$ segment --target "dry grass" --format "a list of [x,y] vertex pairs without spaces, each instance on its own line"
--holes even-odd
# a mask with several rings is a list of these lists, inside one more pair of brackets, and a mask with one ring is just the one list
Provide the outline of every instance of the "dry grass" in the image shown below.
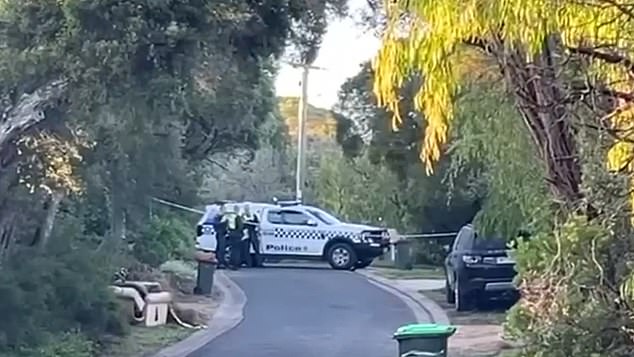
[[196,330],[186,329],[173,324],[163,326],[153,327],[133,326],[129,335],[125,337],[111,341],[107,349],[99,356],[104,357],[141,357],[151,355],[157,352],[164,347],[177,342],[183,339]]

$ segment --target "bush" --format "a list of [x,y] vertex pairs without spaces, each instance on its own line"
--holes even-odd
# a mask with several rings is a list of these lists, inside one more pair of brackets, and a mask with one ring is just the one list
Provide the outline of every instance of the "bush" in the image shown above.
[[[37,250],[23,249],[13,256],[3,265],[0,277],[0,295],[2,299],[0,306],[0,315],[2,319],[0,326],[0,349],[15,352],[26,346],[55,346],[55,336],[64,331],[79,331],[88,338],[96,341],[108,334],[121,335],[127,333],[127,324],[121,317],[118,303],[108,289],[111,271],[100,256],[89,250],[83,249],[69,249],[65,252],[54,255],[46,255]],[[77,340],[70,336],[66,338]]]
[[197,275],[196,270],[196,266],[192,263],[180,261],[169,261],[162,264],[160,268],[162,272],[166,273],[170,273],[180,278],[191,279],[195,279]]
[[413,259],[415,264],[419,264],[437,266],[442,266],[445,258],[447,254],[439,240],[420,239],[416,240],[413,246]]
[[628,238],[615,236],[613,231],[587,222],[585,218],[575,217],[551,233],[535,235],[530,241],[519,242],[515,251],[518,273],[518,281],[522,297],[517,305],[513,307],[507,319],[506,330],[510,335],[522,341],[527,346],[521,353],[525,356],[540,356],[559,357],[634,356],[634,347],[632,343],[634,324],[630,307],[634,305],[619,289],[631,271],[627,269],[619,273],[614,268],[628,259],[626,249],[620,247]]
[[163,263],[172,259],[190,259],[193,251],[195,233],[194,226],[183,220],[172,216],[162,218],[153,218],[139,238],[135,243],[133,252],[135,257],[141,262],[149,265],[153,267],[158,267]]
[[49,342],[41,346],[35,347],[23,348],[12,355],[16,357],[60,357],[64,356],[81,357],[93,357],[96,352],[95,343],[79,333],[71,332],[58,335],[56,335],[49,339]]

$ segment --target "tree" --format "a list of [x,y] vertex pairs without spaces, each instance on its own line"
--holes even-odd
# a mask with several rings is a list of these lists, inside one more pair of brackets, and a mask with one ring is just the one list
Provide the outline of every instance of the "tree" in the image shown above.
[[[24,164],[17,153],[26,149],[19,146],[27,136],[50,135],[67,143],[81,131],[89,143],[98,143],[79,150],[75,162],[90,158],[85,171],[76,169],[79,164],[60,170],[38,159],[40,169],[67,176],[56,181],[70,183],[80,174],[88,174],[84,179],[95,179],[107,187],[106,202],[111,218],[110,226],[113,236],[122,237],[125,223],[147,211],[147,196],[189,200],[182,188],[198,186],[197,163],[214,154],[237,149],[244,151],[255,150],[258,144],[257,129],[275,106],[272,79],[275,73],[274,61],[284,50],[287,38],[301,26],[310,7],[302,1],[294,2],[270,1],[265,4],[228,1],[215,3],[209,10],[203,1],[166,2],[149,6],[142,2],[62,1],[31,1],[2,4],[1,13],[4,32],[0,70],[3,100],[0,145],[3,158],[0,180],[7,180],[7,190],[15,190],[18,183],[25,180]],[[53,218],[59,202],[66,194],[66,188],[58,185],[54,191],[43,194],[44,203]],[[10,242],[15,233],[8,221],[2,230],[3,242]],[[42,185],[38,171],[28,175],[31,186],[39,189]],[[325,13],[317,11],[309,20],[320,22]],[[7,198],[0,209],[13,207],[11,199]],[[339,5],[327,3],[328,9],[335,11]],[[51,229],[40,229],[44,238]],[[131,203],[129,197],[146,204]],[[13,175],[21,167],[20,175]]]
[[479,207],[480,193],[468,187],[469,181],[466,175],[456,175],[452,188],[448,184],[449,162],[443,163],[439,175],[430,177],[423,175],[423,167],[419,159],[420,140],[425,128],[425,124],[411,100],[419,78],[414,78],[401,90],[402,100],[399,106],[399,115],[405,119],[394,128],[389,122],[391,113],[378,105],[377,101],[372,92],[374,73],[369,63],[362,65],[358,73],[345,82],[340,89],[337,104],[332,108],[338,121],[338,141],[347,157],[358,157],[362,160],[368,159],[382,170],[385,167],[398,178],[391,183],[405,194],[399,197],[402,224],[411,232],[449,232],[456,231],[463,225],[472,220]]
[[455,178],[467,179],[467,186],[480,193],[483,204],[475,219],[479,231],[484,234],[497,235],[508,238],[516,236],[520,230],[539,231],[550,228],[553,222],[549,194],[543,182],[544,170],[535,153],[531,142],[524,134],[524,127],[509,95],[501,88],[498,81],[478,81],[464,85],[456,100],[457,111],[454,125],[451,131],[451,140],[447,148],[448,155],[451,159],[448,170],[450,184]]
[[[398,100],[396,88],[411,72],[423,72],[426,78],[416,96],[417,108],[425,112],[428,124],[422,154],[430,171],[439,157],[448,137],[449,125],[454,114],[452,101],[459,83],[453,64],[459,56],[464,45],[480,48],[498,61],[507,83],[512,89],[528,133],[547,170],[547,181],[557,199],[567,205],[575,206],[582,197],[580,189],[581,176],[577,144],[574,136],[575,114],[569,109],[587,103],[588,97],[599,98],[602,105],[593,105],[591,109],[597,113],[610,112],[622,119],[626,117],[626,109],[631,101],[622,89],[629,81],[627,55],[633,46],[622,35],[628,33],[633,23],[628,11],[621,2],[598,1],[599,6],[569,1],[560,2],[550,1],[527,5],[523,2],[491,1],[483,5],[478,2],[450,2],[443,6],[434,6],[430,3],[399,1],[387,8],[388,25],[377,61],[376,92],[381,103],[395,110]],[[613,120],[606,124],[610,130],[616,129],[617,121]],[[523,25],[529,20],[540,25],[529,28]],[[592,125],[602,125],[598,114]],[[615,38],[619,39],[619,46],[610,43]]]
[[[528,242],[517,242],[518,278],[522,298],[509,317],[509,331],[527,343],[522,355],[581,356],[603,355],[623,356],[632,355],[631,333],[625,331],[631,325],[632,285],[631,269],[625,267],[631,256],[631,210],[618,203],[623,192],[631,197],[631,190],[623,190],[623,179],[631,180],[629,140],[631,120],[631,58],[634,47],[628,35],[634,23],[628,2],[600,0],[591,2],[555,1],[532,1],[446,2],[442,3],[397,1],[387,8],[387,24],[382,47],[376,62],[375,89],[380,102],[395,111],[394,120],[398,121],[398,87],[412,74],[425,76],[415,99],[417,109],[424,112],[427,125],[422,155],[430,172],[446,147],[455,115],[454,102],[464,76],[454,66],[464,53],[475,49],[496,62],[520,115],[513,118],[523,125],[524,131],[512,124],[502,125],[509,116],[479,117],[477,125],[462,131],[488,155],[496,156],[495,160],[482,160],[490,166],[503,158],[530,160],[528,151],[518,150],[512,158],[502,147],[492,150],[492,144],[472,139],[483,128],[488,138],[503,128],[530,140],[534,154],[545,175],[544,188],[549,188],[557,209],[545,211],[554,213]],[[541,207],[524,193],[513,192],[507,188],[519,185],[521,177],[509,175],[503,196],[514,211]],[[493,181],[501,179],[500,174],[515,167],[518,172],[526,169],[516,164],[495,165],[500,172],[492,176]],[[570,213],[584,206],[583,218]],[[535,186],[538,197],[549,198]]]
[[350,159],[346,158],[340,153],[322,158],[314,182],[314,195],[317,202],[326,209],[339,215],[342,220],[370,224],[384,224],[407,232],[410,228],[402,218],[404,215],[402,202],[403,196],[396,188],[394,184],[397,180],[394,174],[384,167],[378,167],[374,165],[365,157]]
[[[279,145],[280,133],[264,125],[277,106],[273,85],[277,59],[283,54],[288,38],[308,20],[323,24],[323,3],[313,5],[302,0],[238,1],[75,1],[30,0],[0,2],[0,269],[6,278],[0,282],[1,295],[11,298],[3,313],[8,322],[0,329],[1,353],[17,351],[26,344],[38,349],[64,331],[79,329],[93,339],[122,327],[112,321],[116,316],[116,305],[110,302],[108,271],[129,258],[123,242],[138,242],[142,239],[171,240],[171,234],[149,234],[149,197],[160,197],[194,205],[200,203],[199,190],[209,159],[224,153],[252,153],[263,143]],[[42,297],[27,308],[20,308],[26,294]],[[63,305],[64,292],[81,299],[82,303]],[[87,319],[89,307],[93,307],[97,321]],[[143,240],[137,249],[153,247]],[[337,2],[326,2],[328,8],[335,10]],[[90,280],[86,288],[74,282]],[[169,255],[147,254],[149,258]]]

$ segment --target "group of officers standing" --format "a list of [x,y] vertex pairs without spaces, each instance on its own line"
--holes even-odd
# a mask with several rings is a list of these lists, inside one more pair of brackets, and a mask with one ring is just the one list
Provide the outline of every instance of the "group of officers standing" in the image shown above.
[[[216,232],[217,245],[216,256],[218,263],[218,268],[228,268],[234,270],[238,270],[246,260],[254,265],[259,265],[259,249],[258,228],[259,220],[256,214],[251,213],[248,204],[241,205],[226,203],[220,203],[217,211],[212,216],[212,223]],[[254,259],[250,260],[250,248],[253,247],[254,252]],[[228,258],[226,254],[227,247],[230,253]]]

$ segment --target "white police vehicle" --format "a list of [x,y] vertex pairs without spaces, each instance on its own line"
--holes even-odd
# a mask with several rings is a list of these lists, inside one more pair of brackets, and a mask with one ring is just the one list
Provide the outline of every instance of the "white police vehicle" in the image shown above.
[[[271,260],[287,259],[306,260],[325,260],[335,269],[344,270],[368,267],[376,257],[381,256],[389,245],[389,236],[387,229],[357,224],[345,223],[323,210],[319,208],[294,202],[280,202],[276,204],[243,202],[245,203],[226,203],[233,206],[248,205],[251,212],[257,215],[259,222],[258,228],[260,257]],[[215,240],[215,233],[211,219],[219,209],[219,205],[210,205],[197,225],[197,240],[199,245],[203,245],[205,241],[210,242]],[[215,250],[215,245],[210,250]]]

